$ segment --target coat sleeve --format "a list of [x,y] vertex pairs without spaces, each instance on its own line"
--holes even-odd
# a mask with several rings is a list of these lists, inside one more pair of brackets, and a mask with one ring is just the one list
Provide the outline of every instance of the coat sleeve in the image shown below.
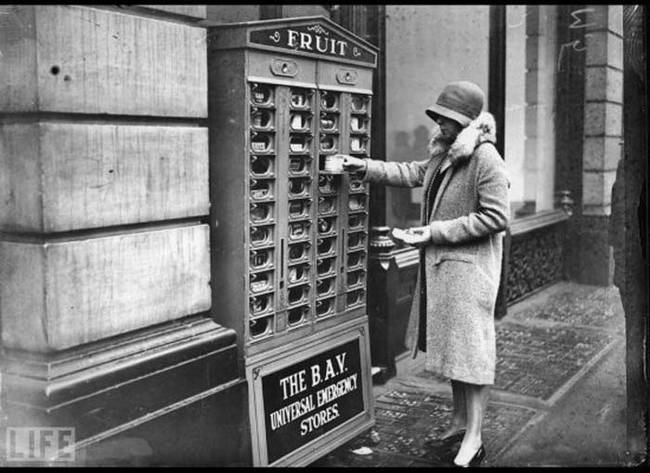
[[434,221],[430,223],[432,244],[460,244],[484,237],[490,234],[497,233],[506,229],[509,219],[509,185],[505,163],[493,147],[491,151],[478,151],[471,159],[480,159],[477,168],[477,182],[478,206],[477,211],[464,216],[449,220]]
[[417,187],[422,185],[429,160],[406,162],[387,162],[371,159],[367,159],[367,168],[363,177],[367,181],[374,183],[383,184],[399,187]]

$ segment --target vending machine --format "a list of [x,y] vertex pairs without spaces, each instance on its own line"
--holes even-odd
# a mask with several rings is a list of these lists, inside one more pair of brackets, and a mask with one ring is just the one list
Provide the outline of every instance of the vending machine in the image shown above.
[[377,48],[322,16],[212,26],[208,31],[211,224],[213,315],[219,324],[237,330],[241,369],[248,381],[250,430],[254,465],[306,465],[372,426],[374,421],[366,297],[368,249],[368,185],[357,176],[326,165],[329,156],[340,153],[369,158],[372,76],[377,60]]

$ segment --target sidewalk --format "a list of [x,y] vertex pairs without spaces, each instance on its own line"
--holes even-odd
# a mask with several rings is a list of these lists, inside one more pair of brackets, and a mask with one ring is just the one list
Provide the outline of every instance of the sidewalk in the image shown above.
[[[504,467],[539,466],[621,466],[625,464],[625,347],[623,311],[616,287],[603,288],[563,282],[552,286],[510,307],[506,317],[497,323],[497,372],[484,422],[483,435],[487,456],[482,466]],[[450,420],[452,403],[449,383],[423,370],[424,357],[420,355],[415,361],[405,356],[398,362],[397,375],[385,384],[374,387],[376,423],[374,430],[363,434],[316,462],[312,466],[350,467],[444,466],[448,460],[443,452],[435,452],[426,442],[443,431]],[[363,454],[353,452],[363,447]]]

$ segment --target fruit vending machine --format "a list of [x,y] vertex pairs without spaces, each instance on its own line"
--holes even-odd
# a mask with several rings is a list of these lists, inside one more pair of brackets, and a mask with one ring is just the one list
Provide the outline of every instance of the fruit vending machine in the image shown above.
[[237,330],[241,369],[248,381],[250,431],[254,465],[305,465],[374,425],[366,296],[368,249],[368,184],[332,164],[330,156],[340,153],[369,157],[372,79],[377,57],[376,48],[323,16],[218,25],[208,31],[212,286],[213,316],[219,324]]

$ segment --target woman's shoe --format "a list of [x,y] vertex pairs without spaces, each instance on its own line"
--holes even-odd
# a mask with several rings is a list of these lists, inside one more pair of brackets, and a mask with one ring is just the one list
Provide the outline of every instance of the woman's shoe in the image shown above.
[[460,467],[466,468],[467,467],[472,467],[479,466],[485,457],[486,453],[485,449],[483,445],[481,445],[473,457],[467,464],[461,465],[454,463],[455,466]]

